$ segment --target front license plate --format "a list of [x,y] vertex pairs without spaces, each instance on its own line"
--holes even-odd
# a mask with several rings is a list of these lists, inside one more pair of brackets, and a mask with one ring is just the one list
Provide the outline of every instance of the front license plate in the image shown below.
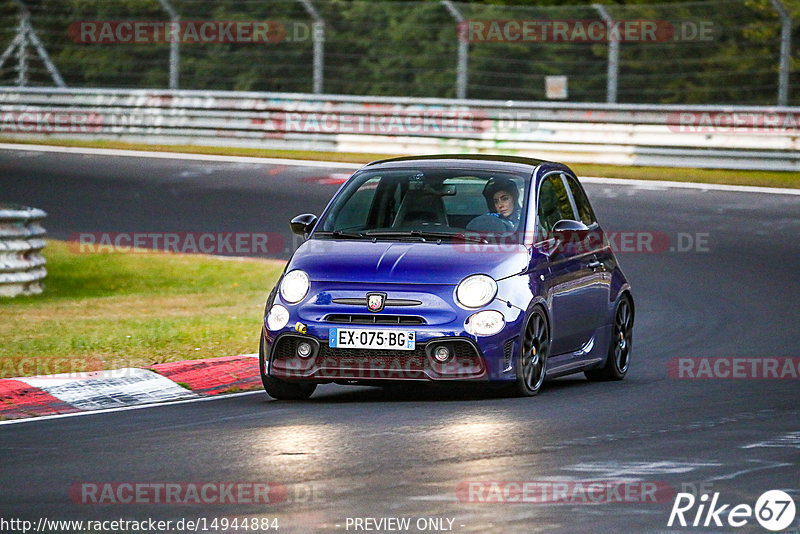
[[335,348],[377,349],[392,350],[415,350],[415,332],[411,331],[366,330],[356,329],[332,328],[329,331],[329,347]]

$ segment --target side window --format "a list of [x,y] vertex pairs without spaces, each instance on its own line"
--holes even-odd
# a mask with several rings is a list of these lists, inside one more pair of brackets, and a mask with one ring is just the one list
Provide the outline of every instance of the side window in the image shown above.
[[573,211],[570,203],[568,194],[559,175],[551,175],[542,182],[539,190],[538,209],[539,226],[546,232],[550,232],[557,221],[563,219],[574,219]]
[[587,226],[591,226],[596,223],[596,218],[583,189],[573,177],[567,175],[567,181],[571,191],[577,209],[580,220],[582,222]]

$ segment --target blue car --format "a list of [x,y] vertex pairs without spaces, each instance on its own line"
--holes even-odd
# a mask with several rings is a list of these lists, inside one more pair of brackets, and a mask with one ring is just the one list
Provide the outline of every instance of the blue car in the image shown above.
[[277,399],[307,399],[320,383],[387,385],[402,381],[495,383],[513,395],[537,395],[545,379],[581,372],[590,380],[621,380],[629,369],[635,308],[631,290],[584,191],[574,173],[564,164],[510,156],[446,155],[387,159],[362,166],[339,190],[319,218],[307,213],[291,220],[292,231],[305,237],[267,300],[260,344],[260,370],[266,393]]

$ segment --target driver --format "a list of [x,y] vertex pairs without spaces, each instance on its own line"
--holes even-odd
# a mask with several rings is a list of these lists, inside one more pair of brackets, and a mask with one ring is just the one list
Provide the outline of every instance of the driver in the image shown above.
[[521,210],[519,206],[519,189],[515,182],[509,178],[491,178],[484,187],[483,194],[486,200],[490,214],[509,221],[514,225],[514,231],[518,228],[521,216]]

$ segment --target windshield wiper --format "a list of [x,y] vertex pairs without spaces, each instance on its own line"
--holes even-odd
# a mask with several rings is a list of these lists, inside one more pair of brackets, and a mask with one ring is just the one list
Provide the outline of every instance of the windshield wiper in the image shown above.
[[432,231],[409,230],[411,231],[368,231],[364,234],[369,237],[409,237],[422,239],[424,242],[427,238],[432,239],[451,239],[472,242],[489,243],[486,239],[479,236],[459,233],[440,232]]
[[367,237],[374,238],[388,237],[409,238],[422,239],[420,240],[425,241],[425,237],[422,232],[415,230],[400,231],[396,230],[373,230],[371,231],[366,231],[365,234]]
[[487,239],[478,235],[459,233],[436,232],[422,231],[421,234],[426,237],[443,238],[448,238],[461,241],[469,242],[490,243]]
[[476,242],[486,244],[490,243],[486,238],[475,235],[465,234],[461,234],[457,234],[453,235],[454,238],[462,241],[469,242]]
[[337,230],[332,231],[328,231],[322,232],[317,233],[317,235],[327,236],[331,236],[335,238],[354,239],[360,239],[365,237],[365,233],[344,232]]

